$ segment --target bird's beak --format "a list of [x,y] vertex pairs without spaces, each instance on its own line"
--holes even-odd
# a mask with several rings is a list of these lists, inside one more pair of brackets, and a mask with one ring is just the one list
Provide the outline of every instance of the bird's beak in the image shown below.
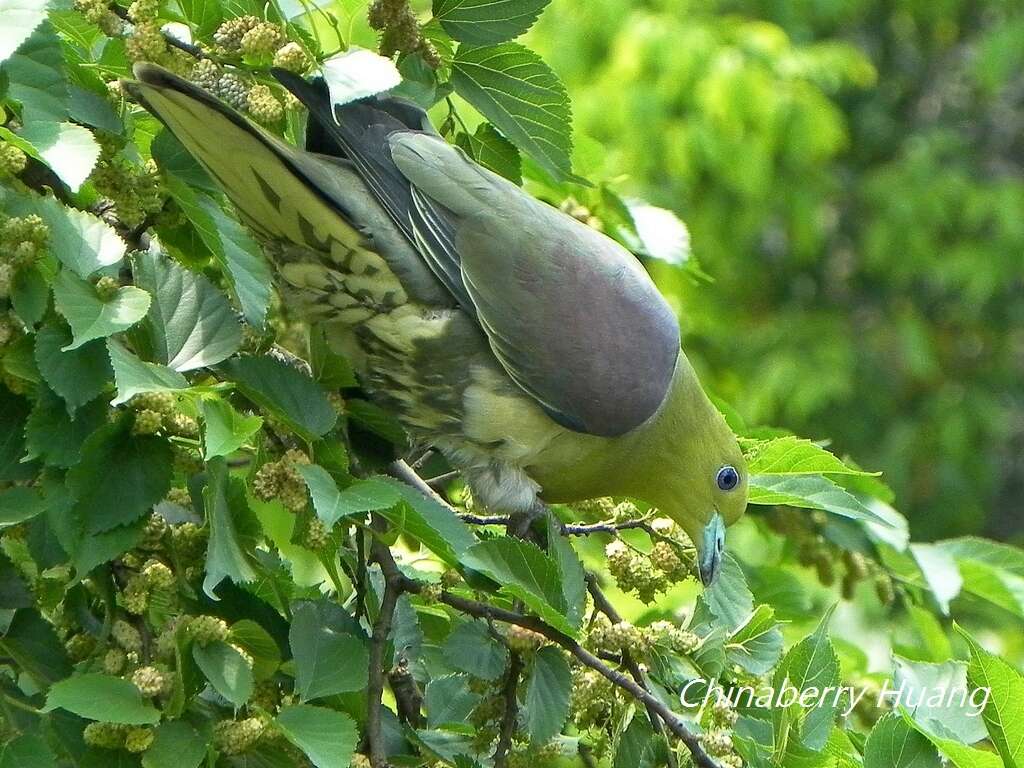
[[720,514],[716,510],[704,529],[698,547],[698,568],[701,581],[705,587],[710,587],[716,580],[721,570],[724,555],[725,539],[725,524]]

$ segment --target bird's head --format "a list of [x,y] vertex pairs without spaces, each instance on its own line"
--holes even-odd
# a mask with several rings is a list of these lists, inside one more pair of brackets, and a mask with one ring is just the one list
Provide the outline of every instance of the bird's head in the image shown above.
[[720,574],[724,557],[726,528],[739,520],[745,512],[748,496],[748,473],[746,461],[736,437],[722,415],[706,396],[687,361],[683,359],[677,371],[672,403],[668,403],[657,428],[660,460],[656,462],[655,473],[644,478],[647,488],[637,490],[636,495],[652,503],[686,532],[696,546],[700,579],[705,586],[710,586]]

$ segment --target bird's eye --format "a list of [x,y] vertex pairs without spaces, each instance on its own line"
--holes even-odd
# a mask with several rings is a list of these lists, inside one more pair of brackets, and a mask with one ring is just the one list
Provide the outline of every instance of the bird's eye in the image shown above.
[[723,491],[730,491],[738,486],[740,479],[737,471],[732,465],[725,465],[718,471],[716,481],[719,488]]

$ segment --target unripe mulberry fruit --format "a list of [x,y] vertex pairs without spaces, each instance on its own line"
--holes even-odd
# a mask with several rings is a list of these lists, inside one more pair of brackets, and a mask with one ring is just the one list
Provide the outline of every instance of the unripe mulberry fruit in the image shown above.
[[9,297],[14,275],[14,269],[9,263],[0,263],[0,300]]
[[81,661],[85,659],[95,650],[96,644],[96,639],[91,635],[82,633],[71,636],[65,644],[66,649],[70,658],[74,661]]
[[269,87],[265,85],[259,84],[252,87],[247,96],[247,108],[250,115],[259,123],[270,125],[278,122],[282,119],[284,112],[282,104],[273,94]]
[[103,722],[93,722],[86,726],[82,734],[84,742],[89,746],[101,749],[114,750],[120,749],[125,746],[126,727],[118,724]]
[[132,428],[132,433],[136,435],[154,435],[162,428],[163,420],[161,414],[150,410],[143,410],[136,414]]
[[139,548],[149,551],[156,550],[162,546],[163,538],[169,527],[165,519],[159,513],[153,512],[148,517],[139,546]]
[[139,651],[142,647],[142,639],[140,634],[137,629],[127,622],[123,620],[116,620],[111,629],[111,636],[118,645],[126,651]]
[[159,4],[158,0],[134,0],[129,6],[127,13],[130,20],[136,24],[156,20],[159,10]]
[[545,637],[539,633],[526,628],[515,625],[509,626],[506,638],[511,649],[521,654],[532,652],[539,648],[547,641]]
[[121,286],[115,278],[108,276],[104,276],[99,279],[95,285],[95,291],[98,298],[104,302],[108,302],[115,298]]
[[214,728],[214,745],[221,752],[227,755],[235,755],[243,753],[254,745],[259,739],[265,728],[263,721],[254,717],[239,721],[220,721]]
[[4,143],[0,148],[0,175],[17,175],[24,171],[27,166],[28,160],[27,156],[20,148],[8,143]]
[[248,15],[227,20],[214,32],[214,41],[228,52],[234,52],[240,49],[243,37],[249,31],[262,22],[255,16]]
[[207,90],[213,91],[216,90],[218,81],[221,76],[221,69],[215,62],[209,59],[201,59],[193,65],[191,73],[191,80],[197,85]]
[[103,669],[106,674],[113,675],[120,674],[123,670],[127,661],[126,653],[121,648],[111,648],[105,655],[103,661]]
[[168,689],[169,677],[155,667],[149,666],[138,668],[132,675],[131,681],[139,690],[144,697],[149,698],[155,698]]
[[275,52],[272,65],[298,74],[304,73],[309,67],[310,63],[309,58],[298,43],[294,42],[288,42],[282,46]]
[[197,643],[202,647],[214,642],[227,640],[229,629],[225,621],[217,617],[206,615],[193,618],[189,624],[189,631]]
[[125,748],[128,752],[138,754],[146,751],[152,744],[154,740],[154,733],[152,729],[146,728],[132,728],[127,733],[125,737]]
[[199,426],[197,420],[183,413],[174,413],[164,419],[164,425],[169,434],[180,437],[193,439],[199,437]]
[[150,560],[145,566],[142,572],[143,577],[150,588],[156,590],[169,590],[175,585],[175,579],[173,571],[165,564],[157,560]]
[[232,72],[224,72],[217,81],[215,90],[216,94],[232,107],[241,110],[247,108],[249,86],[241,77]]
[[303,545],[308,549],[314,551],[318,551],[327,546],[330,542],[330,531],[319,518],[314,517],[309,520],[303,539]]
[[131,398],[128,403],[129,407],[136,411],[151,410],[163,415],[169,414],[173,412],[176,405],[176,400],[173,394],[169,392],[151,392],[147,393],[141,393]]
[[875,582],[875,587],[878,598],[883,605],[890,606],[895,602],[896,596],[892,578],[887,574],[883,573],[877,576]]
[[278,26],[265,22],[261,22],[244,33],[240,41],[240,49],[244,54],[253,55],[268,55],[274,52],[284,41],[284,35]]

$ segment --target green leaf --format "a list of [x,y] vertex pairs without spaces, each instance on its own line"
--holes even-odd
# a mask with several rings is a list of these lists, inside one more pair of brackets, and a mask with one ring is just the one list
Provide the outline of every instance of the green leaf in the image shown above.
[[754,609],[754,600],[741,567],[732,555],[725,553],[719,577],[711,587],[706,590],[703,597],[709,609],[727,631],[731,632],[748,620]]
[[783,648],[783,636],[773,608],[767,605],[760,605],[745,623],[733,632],[725,645],[728,661],[755,675],[765,674],[773,669],[780,659]]
[[340,693],[362,690],[366,686],[368,665],[368,653],[364,640],[351,634],[343,633],[322,624],[315,605],[303,602],[294,610],[292,623],[289,633],[289,641],[296,667],[296,688],[303,702]]
[[544,620],[563,633],[571,637],[576,633],[566,617],[567,608],[561,587],[559,569],[552,559],[533,544],[525,541],[503,537],[481,542],[468,549],[461,557],[463,565],[483,573],[501,585],[501,591],[521,600]]
[[330,431],[337,421],[337,415],[322,388],[306,374],[278,359],[269,356],[259,357],[248,356],[227,361],[219,367],[225,376],[234,381],[245,396],[257,404],[275,414],[300,436],[312,441]]
[[0,32],[0,62],[6,61],[32,34],[35,30],[46,18],[48,0],[0,0],[0,16],[5,20]]
[[256,327],[262,328],[270,298],[271,273],[259,247],[236,220],[224,212],[213,198],[204,193],[197,193],[186,181],[171,172],[167,177],[167,187],[228,278],[240,303],[247,322]]
[[340,105],[381,93],[400,84],[401,76],[395,64],[391,59],[368,50],[354,46],[322,62],[322,74],[328,87],[331,103],[335,105]]
[[[65,64],[60,39],[48,22],[44,22],[19,46],[14,54],[6,58],[4,68],[9,80],[9,94],[22,104],[22,123],[27,125],[39,122],[61,122],[67,119],[69,95]],[[0,40],[6,38],[8,34],[5,30]],[[7,27],[7,19],[5,14],[3,27]]]
[[[0,768],[56,768],[56,758],[49,746],[40,736],[33,734],[23,734],[0,746]],[[4,13],[2,7],[4,3],[0,3],[0,13]]]
[[790,475],[817,474],[835,474],[865,476],[876,476],[880,473],[870,473],[847,465],[833,454],[811,441],[793,436],[786,436],[769,440],[755,441],[744,447],[750,474]]
[[115,135],[120,135],[124,133],[125,127],[118,113],[107,99],[92,90],[88,90],[72,83],[69,89],[69,110],[71,119],[75,122],[91,126]]
[[17,196],[8,208],[7,213],[20,216],[32,213],[39,215],[49,227],[49,251],[63,264],[72,270],[80,277],[87,278],[99,269],[115,266],[121,262],[126,249],[125,243],[110,226],[92,214],[62,204],[52,197]]
[[760,505],[783,505],[821,510],[852,519],[888,526],[887,520],[863,504],[854,496],[828,478],[820,475],[787,475],[753,474],[749,481],[749,503]]
[[941,610],[944,615],[949,615],[950,602],[959,595],[963,587],[963,580],[953,554],[934,544],[910,544],[910,551]]
[[473,134],[461,132],[456,135],[456,144],[469,154],[476,162],[506,178],[518,185],[522,185],[522,176],[521,159],[515,146],[503,136],[489,123],[482,122]]
[[92,340],[107,337],[130,328],[146,316],[151,302],[150,295],[145,291],[133,286],[121,286],[111,300],[104,301],[99,298],[93,285],[74,275],[70,270],[64,269],[58,275],[53,284],[55,307],[67,320],[72,329],[73,343],[64,347],[64,351],[73,350]]
[[40,322],[44,316],[48,305],[50,290],[49,285],[42,273],[35,264],[21,268],[16,272],[11,289],[10,299],[15,312],[25,325],[31,327]]
[[18,524],[31,519],[41,514],[45,509],[44,499],[36,489],[25,487],[12,487],[0,491],[0,530],[7,527]]
[[22,139],[31,143],[40,157],[69,188],[73,192],[77,192],[92,171],[100,154],[100,147],[90,131],[82,126],[67,122],[56,123],[44,122],[27,123],[19,133]]
[[198,768],[208,753],[206,742],[190,724],[182,720],[163,722],[156,730],[154,742],[142,756],[142,768]]
[[245,505],[244,488],[233,489],[226,462],[221,456],[206,463],[208,482],[203,494],[210,532],[206,558],[206,574],[202,588],[211,599],[217,599],[214,590],[224,578],[229,578],[237,584],[254,581],[256,573],[241,545],[236,518],[249,510],[241,508]]
[[424,691],[424,708],[427,714],[428,727],[434,728],[448,724],[461,724],[468,721],[469,716],[481,699],[481,695],[469,689],[470,677],[461,673],[433,678],[427,685]]
[[[985,725],[977,715],[977,707],[971,705],[969,694],[963,700],[956,692],[968,692],[967,663],[952,661],[936,664],[913,661],[896,656],[893,660],[894,665],[893,678],[894,687],[907,691],[901,697],[908,715],[926,732],[955,739],[965,744],[972,744],[986,737]],[[905,703],[914,703],[912,709]]]
[[965,745],[953,739],[940,737],[926,731],[907,717],[907,722],[930,741],[940,753],[956,768],[1005,768],[1004,764],[996,754],[985,750]]
[[197,642],[192,648],[192,657],[213,688],[225,699],[230,702],[237,708],[246,703],[252,694],[254,683],[253,672],[244,658],[237,650],[226,643],[217,641],[201,647]]
[[482,621],[468,620],[457,623],[443,644],[443,652],[445,659],[452,668],[468,673],[480,679],[494,681],[501,677],[508,661],[507,648],[488,632],[488,628]]
[[510,141],[533,158],[540,166],[557,180],[571,179],[571,113],[568,96],[561,81],[535,53],[516,43],[479,47],[463,44],[459,48],[453,63],[452,80],[457,92],[478,110]]
[[406,503],[378,511],[400,530],[419,541],[449,566],[456,567],[462,554],[478,540],[470,530],[447,506],[427,497],[407,484],[390,478],[376,478],[395,489]]
[[216,397],[203,400],[201,406],[205,426],[204,439],[205,460],[209,460],[218,456],[229,456],[248,442],[262,427],[263,420],[259,415],[244,416],[236,411],[226,400]]
[[149,293],[153,298],[146,322],[157,359],[176,371],[187,371],[213,365],[226,359],[238,350],[242,339],[242,329],[228,301],[205,277],[189,271],[162,255],[152,252],[138,254],[134,264],[135,284]]
[[221,4],[213,0],[179,0],[179,5],[186,19],[193,29],[193,35],[197,38],[204,38],[212,35],[220,24],[223,18]]
[[433,14],[441,23],[446,32],[454,39],[462,42],[483,45],[498,43],[514,39],[529,29],[550,0],[433,0]]
[[47,696],[45,711],[63,709],[90,720],[132,725],[146,725],[158,723],[161,715],[152,705],[145,701],[137,688],[129,681],[116,677],[99,674],[83,674],[66,679],[52,685]]
[[188,381],[179,373],[164,366],[142,361],[115,339],[109,338],[106,342],[106,350],[113,372],[117,390],[117,397],[110,403],[115,406],[125,403],[137,394],[153,392],[169,392],[188,388]]
[[1020,715],[1020,706],[1024,698],[1024,677],[1008,663],[984,650],[968,633],[957,627],[969,646],[971,657],[967,672],[968,683],[975,688],[989,690],[990,696],[983,709],[982,716],[990,738],[1001,756],[1006,768],[1021,768],[1024,764],[1024,719]]
[[934,746],[921,734],[912,728],[900,714],[890,713],[881,718],[875,725],[866,742],[864,753],[864,768],[940,768],[940,761]]
[[6,630],[0,637],[0,652],[12,659],[17,666],[38,689],[45,690],[53,683],[70,675],[73,669],[64,648],[51,623],[41,617],[35,609],[22,609],[17,611]]
[[244,619],[234,623],[230,629],[229,639],[231,643],[245,650],[253,659],[253,676],[256,681],[266,680],[273,676],[281,664],[281,652],[272,636],[258,623],[249,619]]
[[309,489],[317,516],[330,528],[340,519],[349,516],[392,507],[399,502],[402,498],[393,486],[376,479],[359,480],[340,492],[329,473],[318,465],[312,464],[297,467]]
[[276,723],[288,740],[304,752],[316,768],[348,768],[358,737],[355,723],[345,714],[324,708],[307,705],[298,705],[284,708],[276,717]]
[[961,574],[963,591],[979,597],[1019,616],[1024,616],[1024,552],[1015,547],[974,537],[964,537],[934,544],[940,551],[954,560]]
[[553,646],[546,646],[537,651],[527,685],[525,702],[527,730],[532,744],[544,744],[561,731],[568,717],[570,698],[572,687],[572,676],[567,663],[561,651]]
[[113,375],[107,354],[102,343],[98,341],[65,352],[71,342],[71,333],[63,323],[50,321],[41,328],[37,334],[34,352],[36,363],[43,378],[51,389],[65,401],[68,413],[73,415],[78,408],[95,399],[106,389]]
[[138,520],[165,496],[171,485],[173,454],[169,443],[161,437],[130,434],[129,419],[102,426],[83,444],[81,461],[67,472],[67,486],[75,500],[75,513],[84,523],[86,533],[95,534]]

